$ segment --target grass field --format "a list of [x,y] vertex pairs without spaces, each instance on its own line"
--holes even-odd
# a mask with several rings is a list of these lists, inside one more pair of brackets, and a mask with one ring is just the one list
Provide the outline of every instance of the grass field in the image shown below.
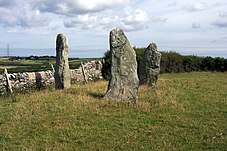
[[0,98],[0,133],[1,149],[9,151],[16,150],[52,150],[56,151],[69,150],[171,150],[227,150],[227,73],[191,72],[193,73],[165,74],[161,75],[156,90],[146,86],[140,87],[139,94],[139,99],[136,105],[128,103],[111,101],[105,101],[101,99],[105,92],[108,84],[106,81],[102,81],[90,83],[79,83],[75,84],[68,90],[55,91],[54,89],[50,89],[17,95],[13,98],[9,97]]
[[51,62],[53,65],[54,61],[55,60],[6,60],[0,59],[0,73],[3,73],[6,67],[9,73],[18,72],[30,72],[35,71],[50,70],[51,68]]
[[[33,72],[47,70],[52,70],[51,68],[51,64],[55,65],[55,59],[52,58],[50,59],[45,58],[45,59],[26,60],[11,60],[7,58],[0,58],[0,74],[3,73],[6,67],[9,73],[24,72]],[[69,59],[69,63],[70,69],[75,69],[79,67],[81,62],[86,62],[92,60],[101,60],[100,58],[94,59],[87,58],[83,58],[81,59]]]

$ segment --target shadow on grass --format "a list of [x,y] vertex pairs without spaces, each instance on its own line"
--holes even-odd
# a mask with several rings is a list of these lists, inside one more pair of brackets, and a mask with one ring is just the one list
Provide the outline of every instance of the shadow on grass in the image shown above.
[[104,95],[103,93],[89,92],[88,93],[88,94],[96,99],[101,99],[105,96]]

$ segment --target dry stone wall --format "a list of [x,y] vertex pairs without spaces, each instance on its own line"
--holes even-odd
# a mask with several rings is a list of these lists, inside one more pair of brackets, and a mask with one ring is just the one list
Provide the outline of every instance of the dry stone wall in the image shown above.
[[[54,73],[51,69],[46,71],[34,72],[14,73],[10,73],[8,74],[11,85],[14,92],[23,92],[28,91],[32,89],[37,89],[44,88],[49,86],[53,86],[55,82],[54,77]],[[91,62],[83,63],[86,81],[92,81],[100,79],[103,79],[102,74],[103,65],[101,61],[89,61]],[[80,82],[85,81],[82,70],[82,66],[81,65],[78,69],[70,70],[71,81],[76,82]],[[2,95],[6,93],[6,79],[4,75],[0,73],[0,95]]]
[[[71,80],[74,81],[78,82],[83,81],[91,81],[103,79],[102,73],[103,67],[103,63],[100,61],[89,61],[91,62],[83,63],[82,64],[79,68],[74,70],[70,70],[71,72]],[[85,77],[84,77],[82,69],[82,65],[83,66],[85,74]]]
[[[31,89],[37,88],[39,89],[43,87],[47,87],[49,85],[53,84],[54,80],[52,71],[48,70],[49,71],[33,72],[15,73],[9,73],[8,76],[11,83],[12,89],[20,92],[27,91]],[[0,75],[0,93],[1,95],[5,93],[6,93],[6,79],[4,75]]]

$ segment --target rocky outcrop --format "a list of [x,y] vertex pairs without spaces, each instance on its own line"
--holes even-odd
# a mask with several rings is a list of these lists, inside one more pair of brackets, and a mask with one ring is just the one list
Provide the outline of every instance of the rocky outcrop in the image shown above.
[[155,43],[151,43],[146,49],[144,53],[144,55],[141,61],[140,60],[139,73],[140,84],[147,84],[153,87],[155,86],[158,79],[159,73],[160,73],[160,69],[161,53],[157,51],[157,45]]
[[63,34],[59,34],[57,37],[56,44],[56,59],[55,72],[54,76],[55,80],[55,88],[58,89],[66,89],[71,87],[69,64],[68,63],[68,50],[67,39]]
[[137,74],[137,68],[136,55],[134,49],[131,47],[129,42],[123,31],[120,29],[113,29],[110,33],[110,49],[112,56],[111,77],[110,81],[109,82],[107,93],[105,94],[104,99],[113,100],[120,100],[118,101],[127,100],[133,102],[137,100],[138,96],[138,92],[139,82]]

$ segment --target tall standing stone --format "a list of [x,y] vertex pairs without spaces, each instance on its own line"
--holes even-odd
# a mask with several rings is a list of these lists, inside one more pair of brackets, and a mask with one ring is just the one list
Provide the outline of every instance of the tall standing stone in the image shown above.
[[161,53],[157,51],[157,45],[155,43],[151,43],[146,49],[144,53],[144,55],[141,61],[140,60],[139,70],[139,74],[140,84],[147,84],[153,87],[155,86],[158,79],[158,78],[160,71]]
[[55,88],[58,89],[66,89],[71,87],[71,86],[70,79],[71,81],[70,75],[70,71],[68,61],[68,52],[67,37],[62,34],[58,34],[56,42],[56,61],[54,77],[55,79]]
[[137,66],[136,55],[134,49],[131,47],[129,42],[127,38],[121,29],[113,29],[110,33],[110,40],[109,38],[110,45],[110,49],[112,57],[111,73],[111,78],[109,82],[108,89],[106,95],[105,94],[104,99],[121,101],[124,100],[130,101],[135,103],[138,97],[138,93],[139,81],[137,73]]

